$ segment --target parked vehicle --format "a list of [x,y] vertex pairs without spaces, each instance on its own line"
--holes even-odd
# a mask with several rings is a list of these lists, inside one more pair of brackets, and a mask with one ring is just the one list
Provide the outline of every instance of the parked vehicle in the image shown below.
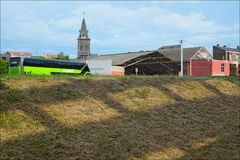
[[26,74],[41,75],[45,75],[64,74],[78,74],[84,76],[89,75],[90,71],[87,64],[82,62],[77,62],[61,60],[54,60],[38,58],[18,57],[11,57],[9,63],[9,74]]

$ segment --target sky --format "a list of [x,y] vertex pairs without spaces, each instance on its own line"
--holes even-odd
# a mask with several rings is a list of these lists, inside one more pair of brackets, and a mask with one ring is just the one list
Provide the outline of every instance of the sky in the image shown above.
[[202,46],[206,47],[209,52],[212,53],[212,46],[218,44],[223,45],[227,45],[233,48],[240,44],[239,39],[240,20],[239,13],[239,1],[91,1],[1,1],[1,53],[8,51],[26,51],[30,52],[34,55],[55,54],[63,52],[72,58],[76,58],[77,54],[77,41],[84,11],[88,30],[91,41],[91,53],[100,55],[105,54],[157,49],[165,45],[176,45],[182,38],[184,47],[191,47]]

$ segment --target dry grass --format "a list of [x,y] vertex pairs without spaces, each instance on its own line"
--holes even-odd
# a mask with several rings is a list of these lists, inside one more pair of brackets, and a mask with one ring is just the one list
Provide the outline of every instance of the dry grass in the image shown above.
[[155,159],[239,159],[239,140],[239,126],[240,97],[239,93],[240,85],[239,80],[215,79],[196,80],[187,78],[181,79],[174,77],[94,77],[82,78],[74,77],[20,76],[2,76],[0,83],[0,105],[1,159]]
[[19,110],[15,109],[17,110],[12,110],[5,112],[1,113],[0,126],[1,126],[0,130],[1,134],[1,138],[0,141],[2,142],[7,140],[16,139],[17,139],[22,136],[34,134],[46,131],[45,127],[41,125],[42,124],[38,122],[33,120],[33,119],[24,113],[23,111]]
[[216,142],[216,141],[220,139],[217,137],[209,138],[208,136],[207,138],[196,141],[190,143],[191,146],[192,144],[192,148],[196,150],[199,149],[200,149],[209,145],[212,143]]
[[[168,148],[158,152],[151,152],[146,154],[141,157],[141,159],[146,160],[154,160],[158,159],[167,160],[178,159],[185,155],[186,153],[182,150],[175,148],[172,147]],[[138,158],[130,157],[132,158],[128,158],[131,159],[140,159]]]
[[217,96],[217,94],[209,90],[199,83],[200,82],[194,81],[190,81],[191,80],[187,81],[181,81],[171,84],[170,84],[165,87],[168,88],[170,91],[179,96],[183,99],[188,100],[194,101],[199,100],[203,100],[207,98],[212,98]]
[[47,105],[42,108],[44,108],[43,110],[52,117],[56,118],[58,121],[67,126],[78,125],[86,123],[95,122],[99,122],[115,117],[120,116],[119,112],[111,108],[108,108],[105,104],[100,101],[93,98],[85,98],[83,99],[79,99],[72,101],[70,101],[66,103],[64,102],[60,104]]
[[160,91],[158,88],[156,88],[148,86],[139,86],[139,87],[128,89],[118,93],[113,93],[109,94],[109,97],[113,98],[114,100],[119,102],[124,108],[130,111],[136,111],[141,112],[146,111],[154,107],[161,108],[159,107],[164,106],[172,104],[175,102],[174,99]]

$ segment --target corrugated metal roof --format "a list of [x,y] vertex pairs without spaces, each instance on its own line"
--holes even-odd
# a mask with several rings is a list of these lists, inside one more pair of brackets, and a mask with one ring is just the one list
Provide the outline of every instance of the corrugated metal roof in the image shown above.
[[[161,48],[157,50],[145,51],[134,52],[122,53],[115,54],[101,55],[97,57],[91,58],[92,59],[111,59],[112,61],[112,65],[121,65],[135,58],[152,53],[157,51],[164,55],[166,57],[172,60],[173,61],[179,62],[181,60],[180,57],[181,56],[180,52],[180,48],[173,48],[161,49],[162,47]],[[189,61],[194,55],[196,53],[202,48],[200,47],[196,47],[192,48],[184,48],[183,51],[183,60],[185,61]]]
[[138,51],[140,52],[135,52],[121,53],[115,54],[101,55],[97,57],[91,58],[94,59],[112,59],[112,65],[120,65],[130,60],[140,56],[148,54],[154,52],[152,51]]
[[168,46],[163,46],[159,49],[167,49],[180,48],[182,46],[180,45],[166,45]]
[[[158,49],[159,52],[165,56],[173,61],[177,61],[177,62],[181,61],[181,49],[179,48],[175,48],[161,49],[162,48]],[[184,48],[183,51],[183,60],[185,61],[189,61],[194,55],[196,53],[202,48],[200,47],[196,47],[192,48]]]

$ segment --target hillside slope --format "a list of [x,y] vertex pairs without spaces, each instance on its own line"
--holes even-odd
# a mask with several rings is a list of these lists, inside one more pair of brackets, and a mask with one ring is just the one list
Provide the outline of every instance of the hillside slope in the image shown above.
[[0,93],[1,117],[0,121],[1,145],[1,159],[15,158],[20,159],[132,159],[187,159],[191,158],[204,159],[240,159],[239,155],[240,99],[240,82],[236,80],[211,79],[206,80],[181,79],[170,77],[91,77],[87,78],[65,77],[16,77],[2,76],[0,83]]

